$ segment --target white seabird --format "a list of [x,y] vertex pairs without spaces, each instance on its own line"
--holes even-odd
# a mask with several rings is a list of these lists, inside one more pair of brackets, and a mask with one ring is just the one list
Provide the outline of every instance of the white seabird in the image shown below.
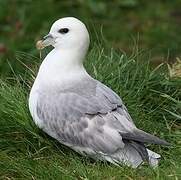
[[45,58],[42,63],[30,93],[29,102],[29,108],[34,121],[38,127],[57,140],[61,143],[71,148],[81,154],[86,155],[94,159],[105,160],[115,164],[125,164],[137,168],[142,162],[146,161],[152,166],[157,166],[160,155],[146,148],[144,143],[150,143],[162,145],[169,145],[166,141],[160,139],[137,128],[129,114],[120,97],[112,90],[100,82],[92,78],[86,71],[83,65],[83,61],[87,52],[89,45],[89,34],[85,25],[78,19],[71,17],[67,17],[58,20],[53,24],[48,35],[38,42],[37,46],[41,49],[52,44],[54,48]]

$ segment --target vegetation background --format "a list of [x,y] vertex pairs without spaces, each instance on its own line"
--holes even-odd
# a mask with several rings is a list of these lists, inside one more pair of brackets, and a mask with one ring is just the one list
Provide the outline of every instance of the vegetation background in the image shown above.
[[[181,0],[154,0],[150,1],[140,0],[114,0],[110,1],[102,0],[69,0],[65,1],[55,0],[0,0],[0,179],[113,179],[181,179],[181,123],[181,100],[180,102],[181,92],[180,67],[181,43]],[[136,170],[126,167],[116,167],[107,163],[93,162],[80,156],[49,137],[36,127],[32,121],[29,113],[27,104],[28,94],[38,67],[42,60],[38,52],[35,47],[35,42],[43,36],[47,34],[52,23],[56,20],[66,16],[74,16],[85,22],[89,30],[91,37],[91,42],[90,51],[85,66],[92,75],[112,88],[122,97],[138,127],[167,140],[172,143],[172,147],[166,147],[150,146],[150,148],[163,155],[160,165],[157,169],[153,169],[145,165]],[[42,52],[42,59],[49,51],[50,49]],[[177,60],[177,65],[168,66],[167,63],[172,64]]]

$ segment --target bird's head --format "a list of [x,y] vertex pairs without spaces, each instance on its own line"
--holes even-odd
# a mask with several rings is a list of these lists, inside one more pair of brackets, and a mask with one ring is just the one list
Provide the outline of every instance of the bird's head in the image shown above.
[[37,42],[37,47],[38,49],[42,49],[46,47],[51,45],[57,49],[76,49],[74,48],[80,49],[84,49],[87,51],[89,44],[89,34],[85,25],[79,20],[73,17],[64,17],[66,18],[62,18],[54,22],[52,26],[48,35],[44,36],[43,39]]

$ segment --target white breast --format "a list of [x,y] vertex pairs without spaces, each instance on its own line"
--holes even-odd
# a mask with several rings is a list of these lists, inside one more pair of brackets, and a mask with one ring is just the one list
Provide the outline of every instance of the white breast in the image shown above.
[[35,123],[39,128],[43,129],[44,125],[43,127],[43,121],[38,118],[37,113],[37,103],[39,92],[38,81],[35,80],[35,81],[30,92],[29,99],[29,109],[32,117]]
[[82,62],[82,58],[83,54],[76,52],[77,51],[70,53],[69,51],[65,50],[60,51],[55,49],[53,49],[45,58],[42,63],[39,69],[39,71],[32,88],[30,93],[29,100],[29,106],[30,112],[33,118],[33,119],[39,128],[45,128],[42,120],[39,119],[37,115],[37,103],[39,95],[42,92],[49,87],[53,87],[51,88],[57,87],[59,88],[64,87],[71,84],[77,80],[85,79],[84,78],[85,76],[89,76],[83,66]]

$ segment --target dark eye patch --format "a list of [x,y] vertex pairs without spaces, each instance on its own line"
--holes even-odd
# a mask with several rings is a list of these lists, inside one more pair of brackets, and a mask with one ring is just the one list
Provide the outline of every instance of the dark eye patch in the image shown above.
[[69,32],[69,29],[67,28],[63,28],[58,31],[58,32],[62,34],[65,34]]

